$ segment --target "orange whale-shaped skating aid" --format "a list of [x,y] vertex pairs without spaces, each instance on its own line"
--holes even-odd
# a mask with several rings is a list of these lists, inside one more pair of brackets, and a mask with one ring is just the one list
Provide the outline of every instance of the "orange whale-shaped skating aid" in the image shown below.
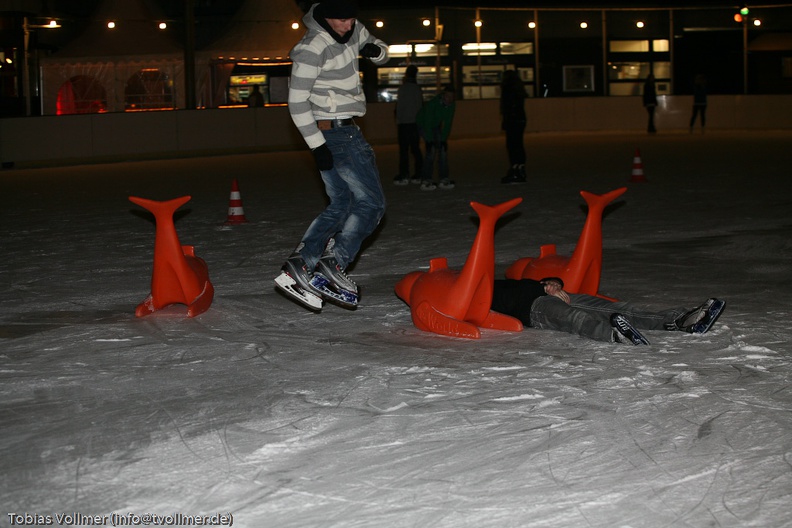
[[151,294],[137,306],[135,313],[139,317],[145,316],[171,304],[184,304],[188,306],[187,316],[193,317],[206,311],[212,303],[214,289],[208,277],[208,268],[204,260],[195,256],[194,247],[180,245],[173,219],[173,215],[177,209],[190,200],[190,195],[167,201],[161,202],[130,196],[129,200],[154,214],[156,225],[153,269],[151,285]]
[[489,206],[471,201],[471,205],[478,214],[480,221],[479,228],[468,257],[461,271],[455,271],[448,268],[447,258],[430,259],[429,272],[417,271],[407,274],[395,287],[396,294],[410,306],[413,323],[421,330],[449,336],[476,339],[480,338],[480,327],[511,331],[521,331],[523,327],[519,319],[491,311],[495,269],[494,250],[494,234],[496,221],[505,213],[520,203],[522,199],[517,198],[496,206]]
[[521,258],[514,262],[506,271],[506,277],[512,279],[530,279],[539,280],[549,277],[560,277],[564,282],[564,289],[569,292],[596,295],[599,287],[602,262],[602,215],[606,206],[626,191],[626,186],[600,196],[586,191],[579,192],[588,204],[588,214],[576,247],[571,257],[557,255],[555,244],[544,245],[540,247],[540,256],[536,258]]

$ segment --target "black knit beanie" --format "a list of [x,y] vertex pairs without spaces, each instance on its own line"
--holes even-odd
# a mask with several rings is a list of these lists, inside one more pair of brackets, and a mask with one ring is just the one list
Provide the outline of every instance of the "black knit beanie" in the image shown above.
[[341,19],[346,19],[357,18],[358,12],[358,8],[357,1],[353,0],[323,0],[316,9],[318,15],[324,18]]

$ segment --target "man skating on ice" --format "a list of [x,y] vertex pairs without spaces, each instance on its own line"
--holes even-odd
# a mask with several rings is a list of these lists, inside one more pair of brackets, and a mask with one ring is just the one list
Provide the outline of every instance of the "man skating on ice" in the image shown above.
[[599,341],[647,345],[648,341],[638,329],[681,331],[692,333],[706,333],[726,306],[724,301],[712,298],[692,310],[681,308],[653,311],[640,308],[628,302],[615,302],[595,296],[580,294],[571,294],[563,290],[563,282],[557,278],[547,278],[540,281],[528,279],[515,280],[507,279],[494,281],[492,310],[518,318],[527,326],[568,332]]
[[358,55],[380,64],[388,61],[388,51],[385,43],[371,35],[363,25],[356,21],[357,7],[353,0],[327,0],[312,6],[303,19],[307,32],[290,53],[293,61],[288,102],[291,117],[313,154],[330,200],[328,207],[310,224],[301,241],[285,262],[275,284],[294,299],[317,311],[322,305],[322,296],[353,308],[358,302],[358,286],[343,272],[355,258],[364,239],[372,233],[384,215],[385,200],[373,150],[353,120],[366,114],[366,103],[358,70]]

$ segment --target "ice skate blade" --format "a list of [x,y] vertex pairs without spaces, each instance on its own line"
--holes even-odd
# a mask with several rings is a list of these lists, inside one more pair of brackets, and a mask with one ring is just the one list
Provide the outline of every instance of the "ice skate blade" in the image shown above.
[[613,314],[611,318],[611,323],[614,328],[622,337],[622,338],[630,340],[632,345],[649,345],[650,343],[622,314]]
[[700,321],[691,326],[691,333],[698,334],[707,333],[720,316],[725,306],[725,301],[719,300],[715,300],[709,308],[708,308],[706,316]]
[[337,288],[331,281],[321,274],[316,272],[310,282],[311,286],[320,291],[324,299],[338,304],[344,307],[351,308],[356,308],[359,300],[358,295],[345,289]]
[[285,272],[281,272],[279,276],[274,279],[277,288],[288,296],[292,300],[297,302],[311,310],[318,312],[322,310],[323,302],[322,298],[315,294],[304,290],[297,283],[294,279]]

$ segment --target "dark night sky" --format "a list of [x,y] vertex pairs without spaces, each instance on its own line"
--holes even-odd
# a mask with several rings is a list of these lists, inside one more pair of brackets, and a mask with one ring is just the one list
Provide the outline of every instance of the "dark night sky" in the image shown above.
[[[740,3],[721,0],[659,0],[642,2],[633,0],[571,1],[561,2],[549,0],[539,1],[515,0],[499,0],[495,1],[475,0],[365,0],[358,2],[362,8],[395,8],[424,7],[428,5],[467,7],[578,7],[587,9],[605,7],[651,7],[734,6]],[[88,17],[102,0],[44,0],[43,5],[59,12],[77,17]],[[193,0],[197,16],[231,16],[246,0]],[[169,16],[176,18],[182,17],[184,10],[184,0],[145,0],[156,5]],[[754,4],[769,5],[789,4],[789,1],[760,0]],[[310,5],[313,0],[294,0],[299,5]]]
[[[516,0],[427,0],[363,0],[358,3],[364,8],[403,8],[432,6],[437,5],[443,7],[530,7],[541,8],[578,7],[588,9],[610,7],[692,7],[735,6],[739,3],[720,0],[659,0],[643,2],[632,0],[572,1],[562,2],[547,0],[536,1]],[[47,32],[39,36],[38,47],[55,51],[82,31],[90,21],[95,10],[102,0],[41,0],[42,16],[59,16],[63,21],[63,28],[57,32]],[[193,0],[196,23],[196,44],[199,48],[224,29],[235,13],[246,0]],[[143,0],[148,4],[159,10],[170,20],[175,31],[181,31],[185,13],[185,0]],[[792,0],[782,1],[762,1],[762,5],[789,4]],[[294,0],[300,7],[309,6],[312,0]]]

